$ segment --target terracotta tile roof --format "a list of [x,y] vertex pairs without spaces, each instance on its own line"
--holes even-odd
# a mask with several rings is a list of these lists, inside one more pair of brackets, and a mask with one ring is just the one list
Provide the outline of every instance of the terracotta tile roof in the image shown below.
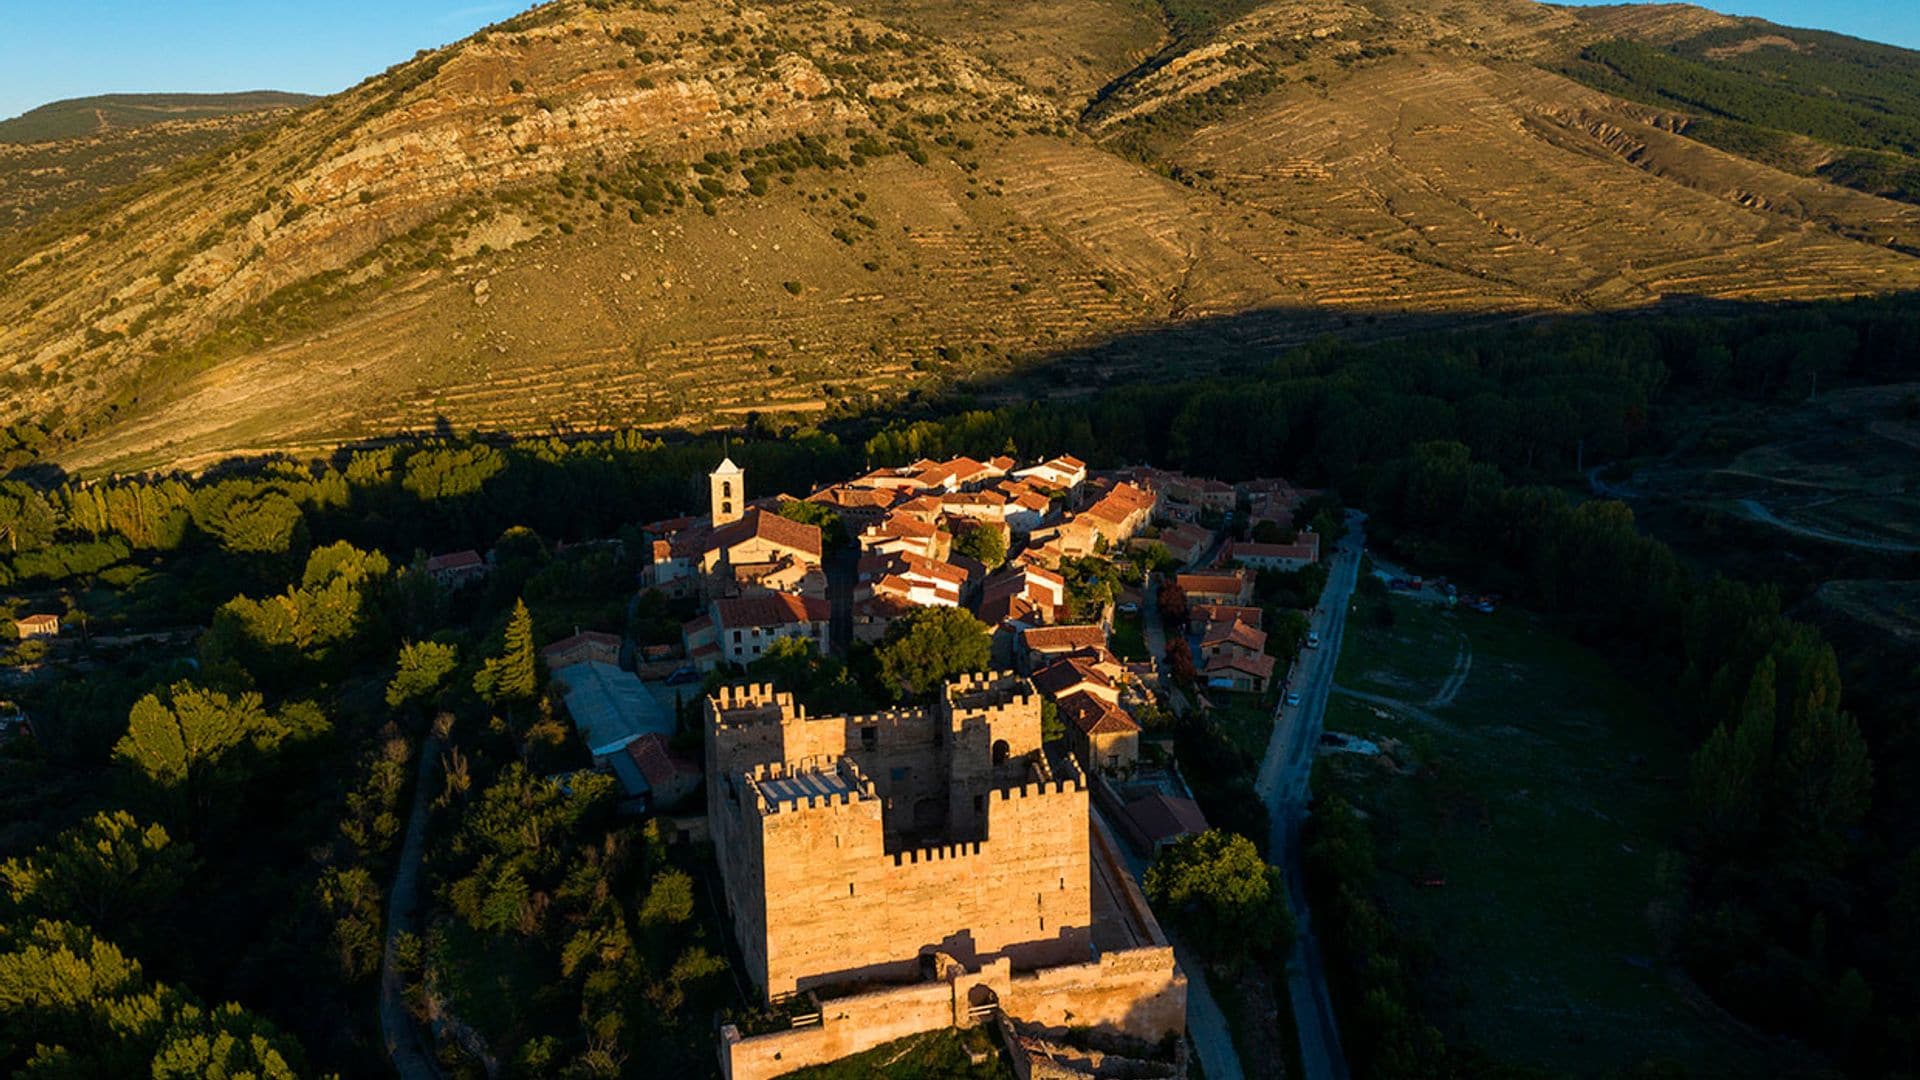
[[1212,539],[1212,533],[1203,527],[1191,524],[1181,524],[1170,528],[1163,530],[1159,539],[1171,549],[1176,548],[1189,551],[1202,546]]
[[651,788],[658,789],[669,786],[678,779],[700,775],[701,769],[691,759],[671,751],[666,740],[657,733],[647,733],[627,744],[625,749]]
[[1104,647],[1106,639],[1104,629],[1098,625],[1071,625],[1061,626],[1028,628],[1023,634],[1023,641],[1029,650],[1046,651],[1068,651],[1085,648]]
[[1089,693],[1077,691],[1057,703],[1061,716],[1087,735],[1120,734],[1140,731],[1139,724],[1123,710]]
[[59,616],[51,613],[36,613],[28,615],[16,620],[16,625],[30,631],[41,631],[57,629],[59,624]]
[[765,595],[717,600],[715,606],[718,624],[726,629],[764,628],[815,622],[827,622],[830,617],[830,606],[826,600],[783,593],[773,593]]
[[596,631],[583,631],[552,643],[541,650],[543,656],[562,653],[583,644],[594,644],[611,647],[618,650],[623,642],[619,635]]
[[1218,655],[1207,664],[1206,673],[1231,670],[1256,675],[1263,679],[1271,679],[1275,668],[1275,657],[1262,653],[1249,656],[1237,654],[1228,653]]
[[427,561],[427,569],[429,573],[447,570],[476,568],[484,565],[484,561],[477,552],[469,549],[431,557]]
[[1195,593],[1223,595],[1240,593],[1246,582],[1244,570],[1228,573],[1182,573],[1176,576],[1178,585],[1188,593]]
[[1112,681],[1096,669],[1092,663],[1083,658],[1071,657],[1054,662],[1034,673],[1031,679],[1035,687],[1049,696],[1057,698],[1074,687],[1085,683],[1109,690],[1113,689]]
[[1264,612],[1261,608],[1253,606],[1210,604],[1192,604],[1190,611],[1191,620],[1205,624],[1235,622],[1242,622],[1256,629],[1262,628]]
[[1150,841],[1157,843],[1187,835],[1205,832],[1209,825],[1198,805],[1192,800],[1156,792],[1125,805],[1123,812]]
[[924,539],[934,537],[939,530],[934,524],[898,514],[894,514],[889,516],[876,526],[872,526],[863,532],[863,536],[908,538],[909,539]]
[[1123,524],[1127,518],[1150,508],[1154,501],[1152,496],[1131,484],[1121,483],[1116,486],[1092,506],[1083,512],[1083,516],[1118,526]]
[[950,563],[925,557],[912,552],[893,553],[863,556],[858,562],[859,574],[863,578],[890,574],[911,575],[947,583],[957,587],[964,585],[969,576],[966,570]]
[[834,485],[817,490],[808,496],[806,501],[839,508],[885,510],[897,501],[898,495],[894,491],[852,487],[845,485]]
[[1202,648],[1224,644],[1230,644],[1258,652],[1264,650],[1268,636],[1260,630],[1238,621],[1210,623],[1201,634]]
[[821,557],[823,549],[822,534],[818,526],[795,521],[764,510],[750,513],[741,523],[749,526],[747,536],[765,540],[810,555],[817,561]]
[[980,492],[956,492],[944,494],[940,500],[943,507],[951,506],[958,507],[968,506],[1003,507],[1007,504],[1008,500],[1004,494],[992,491],[982,491]]

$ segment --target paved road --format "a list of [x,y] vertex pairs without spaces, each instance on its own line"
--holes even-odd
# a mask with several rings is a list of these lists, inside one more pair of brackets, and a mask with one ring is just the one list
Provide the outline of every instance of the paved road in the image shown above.
[[1143,638],[1151,656],[1157,664],[1164,662],[1167,644],[1163,621],[1157,598],[1161,582],[1159,573],[1150,573],[1145,576],[1142,589],[1141,612],[1142,616]]
[[435,776],[441,749],[440,740],[430,735],[421,744],[414,798],[406,835],[387,909],[387,929],[380,983],[379,1011],[383,1038],[397,1074],[404,1080],[438,1080],[441,1074],[434,1059],[422,1042],[419,1028],[407,1010],[401,978],[396,965],[398,936],[403,932],[417,933],[419,910],[418,887]]
[[1306,1080],[1347,1080],[1349,1075],[1306,900],[1300,838],[1309,796],[1308,786],[1340,651],[1350,600],[1358,579],[1364,515],[1349,511],[1348,534],[1336,550],[1330,576],[1311,626],[1320,634],[1321,648],[1304,651],[1290,690],[1302,698],[1299,707],[1287,707],[1284,697],[1276,710],[1273,734],[1255,786],[1268,810],[1273,830],[1269,852],[1280,857],[1298,930],[1294,956],[1288,966],[1288,980]]

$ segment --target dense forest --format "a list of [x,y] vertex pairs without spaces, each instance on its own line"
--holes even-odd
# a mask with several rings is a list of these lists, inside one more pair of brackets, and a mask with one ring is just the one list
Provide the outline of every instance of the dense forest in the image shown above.
[[1691,113],[1700,118],[1685,130],[1688,136],[1793,172],[1805,172],[1809,156],[1796,137],[1839,149],[1821,156],[1813,171],[1836,183],[1908,201],[1920,200],[1920,61],[1910,51],[1833,34],[1795,30],[1792,38],[1768,38],[1756,48],[1753,29],[1733,28],[1713,31],[1664,48],[1622,39],[1590,45],[1560,67],[1564,73],[1607,92]]
[[[48,678],[11,688],[37,733],[0,754],[0,1067],[36,1075],[375,1072],[385,1068],[374,1010],[388,886],[413,795],[432,805],[426,886],[443,918],[401,950],[411,1007],[425,1016],[450,999],[487,1031],[514,1033],[522,1076],[709,1068],[712,1011],[734,998],[725,950],[695,914],[712,900],[705,869],[653,832],[614,819],[604,783],[554,780],[586,762],[538,691],[531,649],[581,627],[633,627],[642,641],[672,636],[668,614],[631,600],[641,523],[688,509],[721,447],[711,438],[668,441],[634,432],[571,440],[450,437],[349,449],[321,462],[264,461],[193,476],[65,481],[34,461],[32,430],[13,433],[14,476],[0,483],[0,584],[16,611],[55,610],[77,629]],[[1883,658],[1840,656],[1770,583],[1724,580],[1640,530],[1624,505],[1585,497],[1580,468],[1661,450],[1690,402],[1796,402],[1819,386],[1913,379],[1920,314],[1899,300],[1737,313],[1545,322],[1363,345],[1323,341],[1236,376],[1113,388],[1088,397],[983,408],[963,398],[925,406],[922,416],[790,431],[755,417],[727,448],[762,492],[798,491],[865,466],[947,453],[1077,453],[1099,467],[1146,460],[1230,479],[1275,474],[1330,488],[1374,514],[1373,537],[1406,558],[1501,588],[1667,691],[1671,722],[1694,741],[1691,812],[1674,829],[1688,857],[1682,961],[1719,1002],[1747,1020],[1806,1039],[1861,1076],[1914,1068],[1920,881],[1911,703],[1849,696],[1840,673]],[[1364,826],[1327,807],[1315,840],[1316,908],[1361,1075],[1475,1075],[1471,1042],[1423,1021],[1419,981],[1364,957],[1393,957],[1394,918],[1352,885],[1367,857]],[[497,566],[484,587],[448,595],[423,572],[427,553],[492,548]],[[515,970],[552,990],[527,1001],[488,994],[492,968]],[[25,668],[48,657],[31,641],[9,652]],[[441,781],[411,791],[426,757]]]

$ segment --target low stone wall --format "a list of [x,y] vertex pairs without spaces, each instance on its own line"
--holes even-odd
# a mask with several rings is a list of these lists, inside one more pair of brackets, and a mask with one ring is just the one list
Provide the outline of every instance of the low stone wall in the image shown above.
[[1170,947],[1160,946],[1105,953],[1095,963],[1049,968],[1013,977],[1001,1005],[1014,1018],[1043,1028],[1062,1029],[1079,1026],[1110,1029],[1153,1042],[1185,1028],[1187,983],[1177,967]]
[[852,1055],[893,1040],[925,1032],[955,1026],[954,984],[939,982],[896,987],[822,1002],[820,1024],[752,1037],[742,1036],[734,1025],[724,1025],[721,1031],[719,1050],[723,1075],[729,1080],[767,1080],[795,1070]]
[[1186,981],[1168,947],[1153,947],[1108,953],[1093,962],[1014,973],[1005,958],[990,962],[977,972],[953,971],[946,980],[886,988],[868,993],[823,1000],[820,1024],[757,1036],[743,1036],[732,1024],[722,1027],[719,1050],[723,1074],[729,1080],[767,1080],[804,1067],[836,1060],[900,1038],[949,1027],[966,1027],[991,1018],[991,1012],[975,1018],[973,1007],[992,1004],[1026,1023],[1053,1030],[1080,1026],[1109,1029],[1152,1042],[1185,1029]]

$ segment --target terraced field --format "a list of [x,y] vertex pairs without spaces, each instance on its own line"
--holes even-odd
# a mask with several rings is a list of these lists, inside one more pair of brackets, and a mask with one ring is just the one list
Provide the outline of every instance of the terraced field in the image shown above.
[[[1137,373],[1260,363],[1275,350],[1325,333],[1378,334],[1441,323],[1720,300],[1825,298],[1920,288],[1920,208],[1785,172],[1687,138],[1693,116],[1611,97],[1549,70],[1589,41],[1626,36],[1657,43],[1742,25],[1694,8],[1576,10],[1518,1],[1221,4],[1219,26],[1142,0],[867,0],[634,4],[557,0],[316,104],[225,150],[91,204],[82,215],[0,233],[0,424],[32,419],[53,429],[58,464],[84,471],[205,464],[229,453],[308,449],[435,424],[508,431],[634,424],[706,427],[755,411],[803,414],[869,408],[962,383],[998,393],[1071,393]],[[1063,365],[1035,385],[994,385],[1043,364]]]
[[[1762,300],[1804,295],[1815,287],[1864,292],[1920,284],[1915,259],[1878,245],[1852,240],[1761,207],[1747,206],[1623,164],[1599,143],[1546,114],[1542,101],[1580,102],[1587,92],[1529,68],[1515,79],[1504,64],[1439,57],[1398,57],[1351,72],[1334,93],[1272,95],[1260,109],[1199,131],[1169,156],[1188,170],[1211,175],[1230,198],[1479,279],[1478,303],[1498,302],[1502,286],[1582,306],[1615,307],[1684,294]],[[1375,265],[1350,274],[1328,302],[1375,303],[1404,289],[1389,269]],[[1859,195],[1883,223],[1911,229],[1913,208]]]

